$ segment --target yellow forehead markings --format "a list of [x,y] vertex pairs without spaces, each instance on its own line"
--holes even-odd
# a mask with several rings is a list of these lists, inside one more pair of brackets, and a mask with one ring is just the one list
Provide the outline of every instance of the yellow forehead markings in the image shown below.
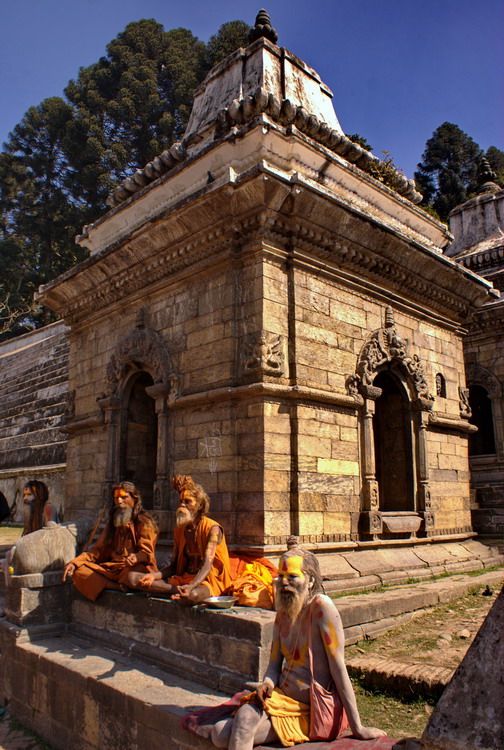
[[292,556],[288,557],[284,557],[280,559],[279,575],[282,577],[289,575],[294,575],[298,576],[302,580],[304,580],[304,574],[302,570],[303,559],[302,556]]
[[124,498],[128,496],[128,493],[122,489],[119,489],[114,491],[114,495],[117,499],[118,497],[123,498]]

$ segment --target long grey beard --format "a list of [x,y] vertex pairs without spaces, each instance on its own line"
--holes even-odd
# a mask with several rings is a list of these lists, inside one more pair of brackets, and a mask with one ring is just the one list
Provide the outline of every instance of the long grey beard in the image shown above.
[[[277,591],[276,600],[276,611],[283,613],[288,617],[291,622],[294,622],[299,616],[307,598],[304,592],[300,593],[296,592],[292,595],[288,592]],[[287,592],[288,596],[284,596]]]
[[130,507],[126,507],[122,508],[117,508],[114,513],[114,527],[126,526],[130,523],[132,515],[133,509]]

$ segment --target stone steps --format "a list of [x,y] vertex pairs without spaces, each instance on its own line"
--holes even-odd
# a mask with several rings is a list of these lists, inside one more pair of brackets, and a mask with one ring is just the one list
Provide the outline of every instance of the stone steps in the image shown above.
[[[232,693],[261,676],[267,663],[274,613],[242,608],[218,612],[201,607],[185,608],[168,601],[140,595],[104,592],[94,604],[75,593],[71,606],[71,623],[40,621],[40,611],[47,611],[43,601],[32,599],[38,579],[20,576],[31,589],[21,588],[17,592],[26,592],[37,617],[14,624],[15,612],[0,620],[0,649],[2,656],[0,684],[13,716],[45,738],[57,750],[77,747],[81,750],[135,750],[182,750],[211,748],[208,741],[189,734],[179,726],[180,718],[194,707],[216,706]],[[501,569],[474,577],[464,574],[335,600],[342,617],[347,643],[375,636],[418,612],[465,594],[470,588],[502,583],[504,573]],[[417,668],[387,660],[370,666],[383,677],[387,673],[396,687],[430,681],[432,689],[440,690],[448,674],[419,674]],[[59,572],[44,574],[44,595],[57,597],[69,590],[59,582]],[[360,665],[350,663],[355,674]],[[78,696],[78,700],[68,700],[69,695]],[[17,591],[9,589],[9,597]]]
[[500,550],[499,546],[487,545],[473,538],[455,540],[419,540],[411,546],[398,545],[369,547],[364,543],[354,550],[343,550],[336,554],[327,554],[319,553],[318,557],[324,581],[325,592],[333,596],[361,591],[371,591],[386,585],[399,585],[414,581],[429,581],[435,576],[452,575],[461,572],[477,571],[504,565],[504,555]]
[[[227,700],[226,696],[201,685],[84,639],[70,637],[48,638],[34,642],[16,640],[15,654],[5,679],[4,693],[8,698],[10,712],[25,726],[35,731],[58,750],[77,747],[81,750],[178,750],[209,750],[213,745],[209,741],[191,734],[180,727],[180,718],[196,707],[213,707]],[[1,627],[0,638],[4,647],[16,634],[13,628]]]
[[0,344],[0,469],[4,470],[25,467],[46,466],[65,463],[67,437],[58,430],[66,410],[68,385],[68,356],[69,346],[65,334],[65,327],[60,323]]

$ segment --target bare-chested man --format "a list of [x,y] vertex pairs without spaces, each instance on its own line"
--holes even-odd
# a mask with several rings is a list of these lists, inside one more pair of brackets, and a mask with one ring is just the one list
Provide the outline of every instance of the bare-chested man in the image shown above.
[[140,576],[134,573],[130,575],[128,583],[153,593],[168,595],[184,604],[193,605],[209,597],[220,595],[232,585],[229,557],[222,527],[216,522],[207,517],[210,505],[209,497],[200,485],[187,475],[176,475],[172,482],[173,486],[180,494],[179,506],[176,512],[176,527],[174,533],[174,549],[171,563],[159,571]]
[[[353,690],[344,661],[344,634],[340,616],[331,599],[322,594],[321,574],[316,556],[298,547],[293,547],[281,557],[276,594],[276,616],[269,664],[264,680],[255,693],[250,694],[233,718],[218,722],[212,729],[212,742],[218,747],[233,750],[252,750],[254,745],[280,741],[284,747],[314,739],[334,740],[349,726],[354,737],[364,740],[376,738],[386,734],[381,729],[362,726]],[[320,716],[310,706],[310,686],[313,675],[319,684],[335,692],[336,718],[325,737],[315,737],[311,731]]]

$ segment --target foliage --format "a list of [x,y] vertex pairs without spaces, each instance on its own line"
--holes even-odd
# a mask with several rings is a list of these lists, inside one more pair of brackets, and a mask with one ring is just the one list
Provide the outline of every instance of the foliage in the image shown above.
[[383,151],[384,159],[372,162],[367,169],[373,177],[379,181],[394,189],[398,188],[398,174],[403,174],[402,170],[394,163],[393,158],[388,151]]
[[345,135],[348,139],[357,144],[368,151],[372,151],[373,147],[369,144],[366,138],[362,136],[357,133],[350,135]]
[[422,206],[433,207],[442,220],[446,221],[451,210],[456,206],[466,201],[471,193],[476,190],[478,169],[483,153],[478,145],[456,125],[446,122],[436,129],[428,141],[415,177],[417,188],[423,195]]
[[504,152],[494,146],[490,146],[485,155],[492,169],[496,174],[496,182],[499,186],[504,188]]
[[0,300],[4,306],[4,319],[0,339],[51,322],[51,313],[33,305],[33,294],[38,287],[83,259],[85,251],[73,242],[83,224],[92,222],[107,209],[106,199],[114,185],[136,169],[144,165],[182,136],[189,117],[194,92],[212,66],[245,42],[249,27],[240,20],[224,24],[206,46],[184,27],[167,31],[152,18],[129,23],[106,48],[106,55],[92,65],[81,69],[76,79],[70,81],[65,90],[65,98],[53,97],[29,109],[10,135],[0,155]]
[[208,71],[237,49],[247,45],[247,38],[251,27],[243,21],[236,20],[222,24],[217,34],[210,37],[207,47],[206,54],[206,65]]

